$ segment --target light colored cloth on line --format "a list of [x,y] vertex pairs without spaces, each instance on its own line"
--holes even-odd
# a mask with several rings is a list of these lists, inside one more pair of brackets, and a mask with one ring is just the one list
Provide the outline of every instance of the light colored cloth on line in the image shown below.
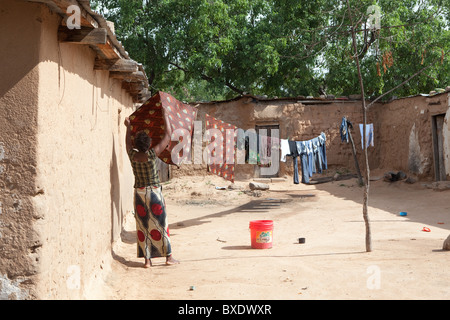
[[[374,146],[374,133],[373,124],[366,124],[366,148],[370,147],[369,146],[369,145]],[[363,132],[363,128],[364,128],[363,124],[359,124],[361,136],[361,141],[362,149],[364,149]]]
[[281,155],[280,161],[286,162],[286,155],[289,155],[290,153],[290,149],[289,144],[287,139],[280,139],[280,143]]

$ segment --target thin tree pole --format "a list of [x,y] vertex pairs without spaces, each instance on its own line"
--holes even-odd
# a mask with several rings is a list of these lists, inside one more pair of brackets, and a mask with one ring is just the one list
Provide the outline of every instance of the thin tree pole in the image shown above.
[[365,168],[365,181],[364,185],[363,208],[363,216],[365,224],[365,231],[366,229],[365,240],[366,252],[371,252],[372,250],[371,232],[369,216],[368,215],[368,202],[370,182],[370,171],[366,143],[366,135],[367,113],[366,103],[365,98],[364,85],[361,72],[359,59],[357,47],[355,27],[353,21],[349,0],[346,0],[347,4],[349,17],[351,24],[352,41],[353,41],[354,56],[357,68],[362,100],[363,126],[363,144]]
[[349,127],[347,128],[349,137],[352,147],[352,151],[358,176],[359,185],[361,186],[365,185],[364,184],[358,161],[356,154],[356,150],[353,138],[351,132],[351,128]]

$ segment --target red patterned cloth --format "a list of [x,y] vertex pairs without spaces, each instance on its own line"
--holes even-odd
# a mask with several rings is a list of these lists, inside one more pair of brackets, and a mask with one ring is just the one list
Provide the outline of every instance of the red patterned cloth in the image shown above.
[[206,114],[205,119],[206,124],[205,127],[207,131],[208,129],[210,134],[209,138],[211,142],[207,148],[210,153],[211,159],[208,163],[209,168],[211,172],[229,181],[234,182],[235,162],[234,160],[236,151],[237,126],[231,125]]
[[[159,91],[138,108],[130,117],[131,133],[132,143],[136,134],[140,131],[145,131],[152,139],[151,148],[158,144],[163,138],[165,129],[164,120],[162,112],[162,107],[166,110],[173,133],[177,129],[185,129],[189,140],[185,149],[188,154],[183,154],[183,149],[172,159],[171,153],[173,149],[179,142],[177,141],[171,141],[169,145],[158,157],[167,164],[180,165],[180,158],[186,158],[190,161],[191,141],[194,124],[197,114],[197,109],[189,105],[182,103],[169,94],[164,92]],[[183,141],[182,136],[179,141]]]

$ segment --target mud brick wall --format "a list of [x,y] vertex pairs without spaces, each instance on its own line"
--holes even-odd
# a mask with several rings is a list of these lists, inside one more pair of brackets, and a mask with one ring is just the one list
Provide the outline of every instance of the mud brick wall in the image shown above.
[[[355,173],[355,166],[350,143],[342,142],[339,130],[342,118],[346,117],[354,124],[353,135],[360,168],[364,171],[363,154],[359,125],[362,121],[362,108],[360,100],[338,100],[258,99],[254,97],[246,96],[229,101],[205,103],[198,105],[199,112],[197,119],[203,122],[206,113],[245,130],[264,125],[279,125],[280,138],[299,141],[308,140],[317,136],[322,132],[326,134],[328,164],[330,168],[345,168]],[[367,123],[374,123],[374,147],[370,146],[368,150],[369,164],[371,169],[403,171],[423,179],[434,179],[434,162],[432,128],[432,116],[445,113],[445,121],[443,133],[446,172],[450,172],[449,150],[450,150],[449,128],[447,124],[449,104],[447,92],[433,96],[417,96],[394,100],[388,103],[375,103],[367,113]],[[257,166],[248,164],[236,164],[236,179],[244,179],[258,177]],[[206,165],[192,165],[173,170],[173,175],[206,175]],[[293,171],[292,158],[287,156],[287,161],[280,164],[279,176],[291,175]]]
[[[361,101],[318,101],[278,100],[261,101],[247,97],[225,102],[203,103],[198,106],[199,110],[197,120],[202,122],[204,131],[204,117],[206,113],[245,130],[265,125],[278,125],[280,138],[299,141],[312,139],[325,132],[327,140],[327,154],[329,167],[344,167],[354,171],[355,166],[350,143],[341,142],[339,130],[343,115],[347,117],[355,126],[354,136],[358,157],[362,160],[361,136],[359,130],[358,123],[362,122]],[[257,177],[258,173],[253,164],[236,164],[236,179],[244,179]],[[172,170],[173,176],[195,174],[206,175],[206,165],[191,165]],[[292,157],[287,157],[287,162],[281,162],[278,176],[291,175],[293,171]],[[372,147],[369,151],[371,165],[378,165],[377,158],[372,155],[374,151]],[[369,113],[369,122],[373,120],[373,116]]]
[[121,83],[109,77],[107,71],[94,71],[95,53],[87,46],[58,42],[57,35],[60,17],[38,3],[14,0],[0,2],[0,22],[7,32],[0,32],[0,40],[3,45],[0,55],[1,61],[9,61],[0,65],[0,79],[0,299],[83,299],[100,293],[94,292],[112,257],[112,244],[120,235],[123,216],[133,209],[132,187],[134,179],[124,145],[125,141],[124,118],[134,110],[133,98],[121,87]]

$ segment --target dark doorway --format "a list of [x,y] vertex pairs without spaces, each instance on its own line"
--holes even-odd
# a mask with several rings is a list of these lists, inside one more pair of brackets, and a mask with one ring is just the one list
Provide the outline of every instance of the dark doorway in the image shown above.
[[435,176],[435,181],[446,181],[446,174],[444,160],[444,152],[443,133],[445,114],[440,114],[432,116],[432,127],[433,149],[434,162]]
[[[268,135],[266,136],[271,137],[273,136],[279,138],[279,125],[275,125],[271,124],[273,125],[257,125],[255,126],[255,130],[258,135]],[[278,177],[279,173],[279,169],[275,174],[269,175],[265,175],[261,174],[261,166],[257,165],[255,165],[255,170],[254,177],[265,178]],[[271,150],[269,148],[267,156],[270,158],[271,154],[270,155]]]

